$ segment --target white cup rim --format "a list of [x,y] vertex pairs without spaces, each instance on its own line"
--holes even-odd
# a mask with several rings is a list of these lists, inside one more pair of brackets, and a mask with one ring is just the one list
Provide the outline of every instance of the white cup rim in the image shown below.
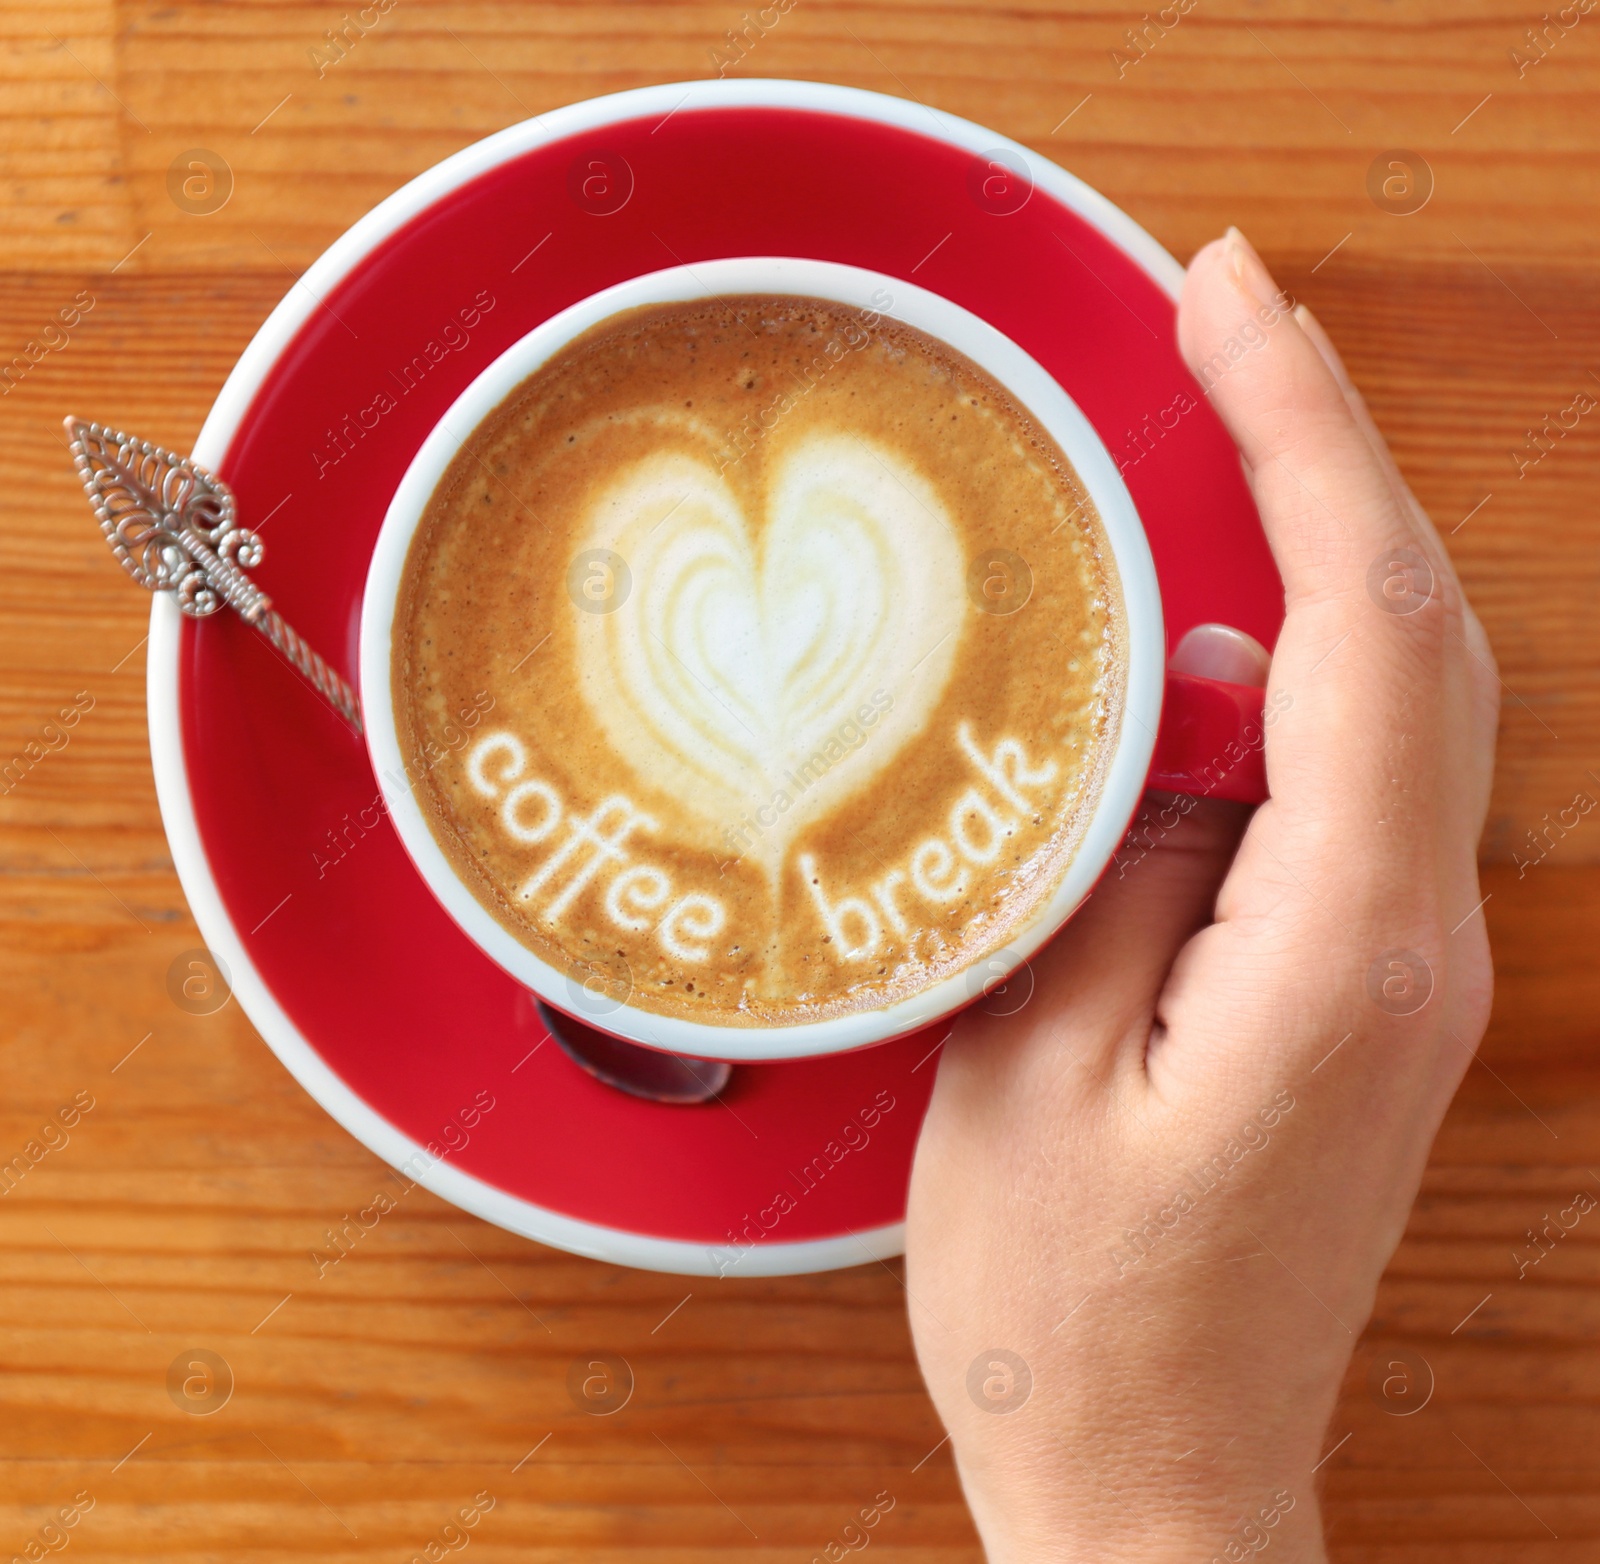
[[719,1026],[657,1014],[626,1003],[600,1014],[575,1002],[567,974],[545,962],[500,923],[460,877],[438,843],[409,782],[392,700],[391,651],[393,625],[407,553],[427,502],[465,441],[504,398],[577,335],[613,315],[639,306],[735,294],[809,295],[870,310],[928,333],[958,350],[1001,383],[1060,445],[1099,510],[1119,575],[1125,609],[1126,687],[1115,746],[1103,770],[1099,797],[1057,889],[982,967],[989,986],[1030,958],[1076,912],[1110,861],[1142,794],[1153,753],[1164,688],[1165,639],[1156,570],[1142,523],[1114,461],[1085,415],[1043,366],[997,329],[950,300],[896,277],[838,263],[791,257],[754,256],[717,259],[643,274],[597,292],[552,316],[511,345],[460,394],[415,454],[388,508],[369,566],[360,622],[359,680],[368,747],[384,799],[403,846],[432,893],[462,930],[505,971],[557,1008],[626,1040],[676,1053],[737,1061],[789,1060],[851,1051],[915,1032],[967,1006],[982,992],[971,987],[976,965],[883,1008],[781,1026]]

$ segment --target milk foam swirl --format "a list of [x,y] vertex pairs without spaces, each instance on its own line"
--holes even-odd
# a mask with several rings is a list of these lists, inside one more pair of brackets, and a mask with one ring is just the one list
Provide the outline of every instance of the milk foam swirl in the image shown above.
[[849,721],[868,691],[893,690],[893,703],[872,743],[851,752],[807,790],[758,848],[774,873],[794,835],[879,774],[924,726],[948,684],[967,612],[962,557],[948,516],[934,488],[903,456],[848,433],[818,431],[793,444],[769,473],[764,517],[747,516],[729,485],[706,460],[678,449],[651,453],[619,477],[594,505],[585,545],[613,550],[629,562],[635,587],[621,608],[578,625],[578,679],[583,698],[616,752],[677,807],[679,818],[659,822],[670,835],[714,846],[730,822],[770,795],[786,771]]

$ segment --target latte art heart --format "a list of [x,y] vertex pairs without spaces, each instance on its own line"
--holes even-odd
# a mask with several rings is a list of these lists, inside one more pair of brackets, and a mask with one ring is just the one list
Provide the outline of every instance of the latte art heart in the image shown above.
[[[950,519],[931,485],[900,455],[851,435],[819,432],[793,444],[769,474],[764,515],[746,515],[730,486],[708,462],[682,451],[656,452],[628,471],[596,502],[587,546],[612,550],[628,563],[632,589],[618,608],[579,625],[578,686],[597,723],[642,781],[683,803],[682,819],[659,822],[662,833],[708,844],[780,790],[794,796],[777,827],[762,834],[762,854],[774,868],[797,833],[876,777],[923,727],[947,686],[967,610],[963,560]],[[837,759],[798,792],[789,778],[832,741]],[[855,715],[875,698],[883,715],[866,738]]]

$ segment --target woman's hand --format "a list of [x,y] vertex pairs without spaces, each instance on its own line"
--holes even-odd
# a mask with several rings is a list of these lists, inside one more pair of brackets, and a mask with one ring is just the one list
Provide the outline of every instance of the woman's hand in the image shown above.
[[1290,312],[1251,247],[1234,231],[1194,257],[1179,310],[1181,348],[1240,447],[1286,590],[1287,615],[1271,666],[1266,754],[1271,800],[1254,813],[1215,801],[1184,809],[1155,794],[1091,902],[1036,961],[1033,999],[1011,1017],[968,1011],[947,1045],[916,1158],[909,1213],[907,1284],[916,1346],[990,1560],[1135,1560],[1323,1557],[1314,1473],[1337,1389],[1415,1195],[1433,1136],[1487,1022],[1492,980],[1474,856],[1489,797],[1499,687],[1492,656],[1436,533],[1403,481],[1329,341],[1307,310]]

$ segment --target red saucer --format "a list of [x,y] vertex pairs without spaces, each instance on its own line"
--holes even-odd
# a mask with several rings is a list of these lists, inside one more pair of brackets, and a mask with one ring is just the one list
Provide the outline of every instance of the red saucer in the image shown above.
[[[740,81],[653,88],[559,111],[491,138],[417,179],[356,226],[297,285],[239,362],[195,451],[235,487],[242,522],[265,528],[266,560],[254,575],[291,622],[353,679],[362,582],[386,505],[416,449],[457,394],[509,344],[560,308],[630,275],[717,256],[792,254],[871,267],[942,293],[1004,331],[1061,380],[1117,458],[1149,532],[1163,591],[1169,646],[1197,622],[1228,621],[1272,645],[1281,617],[1282,592],[1231,442],[1180,361],[1173,334],[1177,265],[1127,218],[1051,164],[988,131],[893,99],[800,83]],[[827,1060],[741,1067],[720,1105],[656,1107],[598,1085],[546,1041],[527,995],[456,928],[419,879],[382,813],[364,748],[255,635],[230,617],[196,625],[161,599],[151,626],[150,709],[159,792],[180,873],[203,933],[268,1044],[344,1125],[394,1164],[431,1143],[423,1183],[501,1225],[580,1252],[663,1269],[745,1275],[828,1268],[898,1251],[910,1160],[942,1031]]]

